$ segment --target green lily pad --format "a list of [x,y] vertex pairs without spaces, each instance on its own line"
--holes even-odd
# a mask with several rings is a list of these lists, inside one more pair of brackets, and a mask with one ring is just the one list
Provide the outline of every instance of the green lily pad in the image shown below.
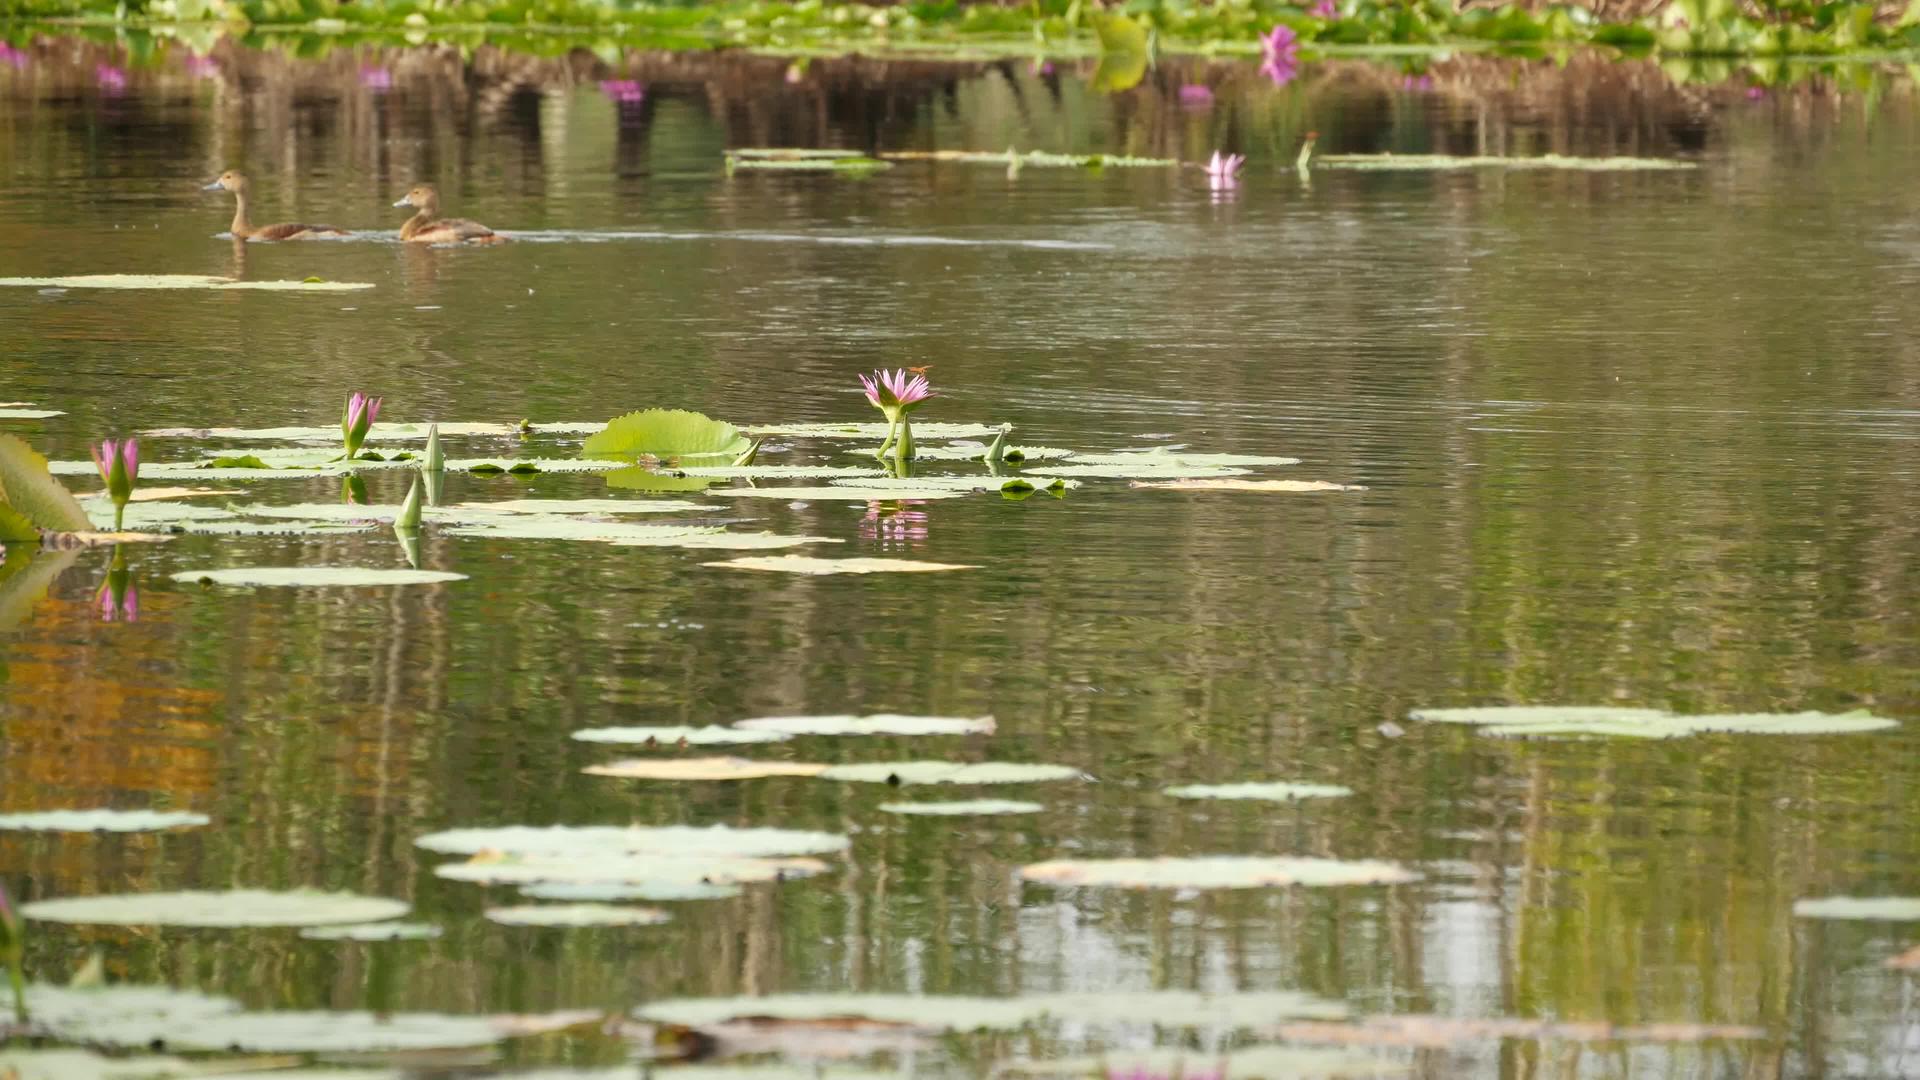
[[[889,425],[883,422],[872,423],[756,425],[743,429],[748,435],[827,439],[860,439],[883,440],[889,432]],[[982,424],[914,421],[913,431],[916,441],[991,438],[999,433],[999,427]]]
[[581,902],[508,906],[489,908],[484,912],[486,919],[503,925],[551,927],[626,926],[658,925],[671,921],[671,915],[662,909],[636,906]]
[[835,833],[766,827],[738,828],[723,825],[677,826],[513,826],[455,829],[416,837],[415,846],[442,853],[476,855],[484,852],[550,856],[607,854],[636,856],[758,858],[777,856],[828,854],[848,849],[849,838]]
[[200,521],[183,523],[178,527],[186,533],[193,535],[224,536],[326,535],[341,535],[373,531],[377,526],[376,522],[297,520],[280,520],[265,522],[235,521]]
[[1164,793],[1172,797],[1186,799],[1252,800],[1288,802],[1306,798],[1347,796],[1353,793],[1351,789],[1337,785],[1291,782],[1248,782],[1216,785],[1190,785],[1167,788]]
[[1665,159],[1626,157],[1571,157],[1554,154],[1529,157],[1514,157],[1491,155],[1463,156],[1423,154],[1326,154],[1313,157],[1311,163],[1315,167],[1378,171],[1438,171],[1491,168],[1564,170],[1605,172],[1689,170],[1699,168],[1696,162]]
[[730,152],[725,155],[726,168],[729,173],[739,170],[844,173],[864,173],[893,168],[890,162],[864,156],[804,157],[745,157]]
[[1020,481],[1039,489],[1055,485],[1070,488],[1080,486],[1080,481],[1039,475],[1003,476],[978,474],[963,476],[925,476],[906,478],[884,478],[870,481],[830,482],[837,486],[889,493],[879,498],[926,498],[925,492],[936,491],[959,493],[1002,490],[1010,481]]
[[823,779],[850,782],[868,782],[902,786],[937,784],[964,785],[983,785],[1044,782],[1088,779],[1084,773],[1070,767],[1038,763],[994,762],[968,764],[936,761],[891,762],[834,765],[818,775]]
[[690,882],[595,883],[549,883],[528,884],[519,890],[526,897],[544,900],[576,902],[609,902],[639,900],[658,902],[681,901],[702,901],[738,898],[744,892],[739,885]]
[[881,477],[887,475],[882,469],[865,467],[817,465],[768,465],[730,466],[683,466],[674,471],[688,476],[748,479],[783,479],[849,477]]
[[[610,460],[551,458],[519,458],[496,457],[451,459],[444,462],[447,471],[504,474],[607,472],[621,468],[622,462]],[[388,463],[400,467],[412,467],[412,462]]]
[[963,800],[893,803],[883,803],[878,807],[883,812],[914,816],[987,816],[1029,814],[1044,810],[1043,804],[1013,800],[974,799]]
[[710,496],[741,498],[767,498],[791,501],[844,501],[855,502],[888,501],[905,499],[928,500],[959,497],[965,490],[940,485],[906,482],[900,487],[884,486],[876,479],[856,486],[789,486],[710,488],[704,493]]
[[737,455],[746,449],[749,441],[733,425],[687,410],[649,409],[616,417],[584,442],[582,453],[585,457],[634,459],[644,456],[664,459],[668,458]]
[[92,527],[89,517],[76,499],[50,473],[47,460],[21,439],[11,435],[0,435],[0,508],[11,520],[0,520],[0,540],[38,540],[36,529],[63,532],[87,531]]
[[344,892],[304,890],[285,892],[243,889],[217,892],[195,891],[116,894],[43,900],[23,905],[19,913],[30,919],[55,922],[136,926],[228,927],[308,926],[339,923],[357,923],[396,918],[409,911],[405,902]]
[[[161,501],[157,502],[131,502],[126,506],[121,528],[131,531],[156,531],[188,523],[234,520],[240,516],[237,512],[220,507]],[[111,528],[114,523],[114,507],[109,503],[89,499],[84,506],[93,525],[100,528]]]
[[782,736],[857,736],[888,735],[907,736],[992,734],[996,728],[992,717],[940,717],[875,714],[867,716],[838,715],[773,717],[743,720],[735,723],[733,729],[745,732],[770,733]]
[[653,514],[721,510],[720,506],[665,499],[636,499],[517,499],[486,503],[463,503],[447,508],[452,511],[478,511],[496,514],[516,514],[544,516]]
[[[238,428],[228,427],[151,429],[140,433],[143,437],[235,440],[339,442],[342,433],[337,423],[329,426],[286,426],[267,428]],[[478,436],[507,437],[522,433],[518,424],[479,422],[442,422],[437,425],[442,438]],[[369,427],[369,442],[427,440],[432,423],[378,422]],[[531,424],[531,434],[588,434],[600,431],[605,426],[597,422],[558,422]]]
[[1839,714],[1812,712],[1784,714],[1731,714],[1680,716],[1649,709],[1594,706],[1497,706],[1491,707],[1414,710],[1410,715],[1414,720],[1479,725],[1485,734],[1507,737],[1559,737],[1580,736],[1667,739],[1714,733],[1793,735],[1805,736],[1870,732],[1899,726],[1897,721],[1858,711]]
[[[915,461],[920,462],[947,461],[981,461],[988,450],[988,445],[980,442],[970,442],[948,445],[929,445],[920,441],[916,425]],[[1078,457],[1077,453],[1069,449],[1039,446],[1007,446],[1003,452],[1004,460],[1010,463],[1026,461],[1054,460]],[[877,454],[878,446],[851,448],[844,452],[851,455],[862,455],[871,459]]]
[[746,744],[784,741],[788,736],[780,732],[749,730],[710,725],[700,728],[677,726],[592,728],[574,731],[570,737],[579,741],[657,746]]
[[382,587],[441,583],[464,580],[466,575],[449,572],[408,569],[385,569],[346,567],[250,567],[184,571],[171,575],[171,580],[191,584],[214,584],[245,587]]
[[1202,856],[1182,857],[1058,860],[1023,866],[1018,875],[1025,881],[1068,887],[1147,889],[1159,888],[1204,890],[1292,886],[1315,887],[1392,884],[1416,881],[1420,876],[1396,864],[1377,860],[1347,860],[1284,856]]
[[210,820],[206,815],[188,812],[168,812],[143,810],[127,811],[107,809],[56,810],[0,815],[0,831],[111,832],[133,832],[156,831],[208,825]]
[[1920,898],[1906,897],[1862,897],[1836,896],[1826,898],[1804,899],[1795,902],[1793,912],[1795,916],[1803,918],[1876,921],[1920,921]]
[[245,281],[206,275],[178,274],[99,274],[56,277],[16,277],[0,278],[0,287],[111,289],[188,289],[329,292],[359,291],[374,288],[371,283],[286,281]]
[[431,940],[442,936],[442,928],[431,924],[392,921],[331,925],[305,928],[299,931],[299,937],[315,940],[348,940],[365,942]]
[[696,884],[723,885],[787,880],[817,875],[830,869],[825,863],[812,857],[750,858],[720,856],[694,857],[688,856],[577,854],[513,857],[485,856],[435,867],[434,874],[444,879],[480,884],[504,884],[522,886],[537,884],[626,884],[659,887]]
[[833,559],[786,555],[782,556],[746,557],[701,564],[706,566],[791,573],[813,576],[844,574],[901,573],[930,572],[979,568],[969,564],[949,564],[892,558],[855,558]]

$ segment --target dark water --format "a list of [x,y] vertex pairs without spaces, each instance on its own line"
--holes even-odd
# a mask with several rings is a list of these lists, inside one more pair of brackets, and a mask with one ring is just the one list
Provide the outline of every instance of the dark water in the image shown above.
[[[416,53],[296,62],[230,50],[205,78],[170,64],[102,90],[91,52],[45,42],[32,64],[0,71],[0,258],[8,275],[159,271],[375,282],[373,292],[331,295],[0,290],[1,394],[68,414],[1,425],[66,460],[101,434],[163,426],[330,424],[348,390],[384,393],[385,420],[599,420],[634,407],[691,407],[741,422],[867,419],[853,373],[882,364],[933,364],[935,420],[1014,422],[1022,442],[1097,450],[1165,443],[1305,458],[1289,475],[1367,485],[1345,495],[1182,495],[1096,481],[1060,500],[975,497],[925,504],[923,530],[877,529],[859,504],[755,502],[735,516],[846,541],[833,555],[902,555],[983,566],[951,575],[792,579],[705,568],[714,553],[428,536],[423,563],[473,580],[411,591],[199,591],[166,578],[206,565],[405,565],[391,537],[183,540],[133,551],[140,620],[103,624],[94,605],[107,553],[80,553],[0,647],[0,809],[163,806],[205,811],[211,828],[131,839],[0,836],[0,873],[26,898],[147,889],[318,886],[404,898],[447,936],[404,947],[297,941],[287,933],[34,928],[29,966],[56,975],[102,948],[113,978],[201,986],[262,1006],[512,1011],[629,1006],[663,997],[844,989],[999,995],[1062,989],[1302,989],[1375,1013],[1758,1024],[1758,1042],[1577,1052],[1507,1043],[1418,1058],[1422,1075],[1920,1076],[1911,979],[1880,964],[1920,939],[1913,925],[1795,919],[1796,898],[1920,893],[1920,728],[1830,738],[1707,737],[1665,742],[1512,742],[1406,719],[1413,707],[1499,703],[1644,705],[1686,712],[1848,710],[1920,718],[1919,325],[1920,118],[1905,93],[1677,87],[1650,65],[1459,61],[1425,91],[1388,69],[1329,64],[1278,91],[1227,65],[1173,67],[1118,99],[1089,96],[1072,67],[819,64],[788,86],[781,62],[637,60],[648,98],[623,109],[594,86],[605,65]],[[527,931],[481,920],[488,893],[436,878],[414,835],[469,824],[765,824],[850,833],[854,847],[834,874],[677,909],[668,927]],[[568,740],[575,728],[847,711],[996,716],[991,740],[809,740],[746,752],[834,762],[935,756],[1067,763],[1097,781],[982,792],[1047,803],[1034,817],[908,820],[875,811],[896,792],[798,779],[675,785],[580,776],[615,753]],[[1144,894],[1021,887],[1013,870],[1048,857],[1289,852],[1405,862],[1425,880],[1395,888]],[[866,179],[721,174],[725,146],[1002,147],[1202,157],[1221,146],[1252,158],[1239,190],[1216,197],[1197,174],[908,165]],[[231,204],[196,187],[228,166],[255,175],[257,218],[394,230],[393,200],[417,179],[439,183],[450,210],[522,236],[497,250],[411,250],[385,239],[237,248],[222,238]],[[1332,149],[1681,155],[1701,165],[1683,173],[1317,173],[1304,185],[1289,164],[1309,127]],[[1166,785],[1255,779],[1340,782],[1355,795],[1292,805],[1174,802]],[[449,500],[609,494],[597,476],[452,477]],[[337,482],[255,484],[255,501],[337,500]],[[1215,85],[1210,109],[1178,108],[1181,81]],[[400,474],[370,473],[375,501],[398,501]],[[153,440],[149,458],[191,457],[196,448]],[[524,452],[576,453],[545,436]]]

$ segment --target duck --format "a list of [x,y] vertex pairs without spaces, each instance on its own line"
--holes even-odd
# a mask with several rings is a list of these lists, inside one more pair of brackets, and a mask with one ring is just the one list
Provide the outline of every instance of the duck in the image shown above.
[[236,208],[230,231],[236,240],[278,241],[322,237],[351,237],[351,232],[333,226],[298,223],[282,223],[255,227],[249,220],[247,201],[250,183],[245,175],[229,169],[203,187],[205,191],[225,190],[234,193],[236,201]]
[[395,207],[412,207],[418,211],[400,228],[401,241],[435,244],[460,243],[491,244],[504,242],[505,238],[499,236],[486,226],[466,219],[440,219],[437,191],[430,185],[416,185],[403,197],[394,203]]

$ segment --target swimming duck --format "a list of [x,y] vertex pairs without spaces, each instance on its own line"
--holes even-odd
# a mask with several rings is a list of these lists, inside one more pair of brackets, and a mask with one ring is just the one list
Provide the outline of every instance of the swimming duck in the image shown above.
[[249,180],[244,174],[229,170],[204,186],[203,191],[223,190],[232,192],[236,198],[236,209],[231,228],[232,235],[239,240],[252,240],[277,241],[318,237],[338,237],[351,236],[351,232],[328,225],[312,225],[301,223],[283,223],[256,227],[251,224],[248,214],[248,200]]
[[505,242],[503,238],[484,225],[466,219],[438,219],[439,206],[437,192],[431,185],[417,185],[393,205],[397,207],[412,207],[418,210],[400,229],[401,241],[427,243],[469,243],[486,244]]

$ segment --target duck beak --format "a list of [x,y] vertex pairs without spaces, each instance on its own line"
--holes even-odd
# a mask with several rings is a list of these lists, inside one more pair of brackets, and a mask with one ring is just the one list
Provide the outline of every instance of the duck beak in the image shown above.
[[391,204],[394,207],[399,208],[412,206],[408,198],[403,198]]
[[201,190],[208,191],[221,190],[221,185],[220,180],[216,179],[206,184],[205,184]]

